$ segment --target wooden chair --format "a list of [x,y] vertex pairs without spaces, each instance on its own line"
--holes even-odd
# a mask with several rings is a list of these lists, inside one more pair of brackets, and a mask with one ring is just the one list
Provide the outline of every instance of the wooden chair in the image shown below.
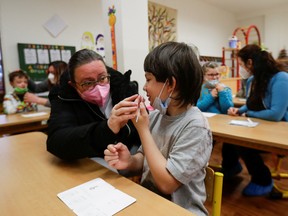
[[224,175],[222,173],[218,172],[214,172],[214,171],[212,168],[208,167],[206,167],[206,171],[205,184],[207,197],[206,201],[210,203],[212,203],[212,216],[220,216],[221,214],[222,190],[223,186],[223,179]]

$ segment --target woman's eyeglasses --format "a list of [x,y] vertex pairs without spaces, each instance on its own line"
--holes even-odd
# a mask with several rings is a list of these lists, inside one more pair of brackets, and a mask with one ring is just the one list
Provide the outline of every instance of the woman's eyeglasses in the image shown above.
[[109,83],[110,81],[110,75],[105,75],[107,76],[101,76],[98,80],[92,81],[85,81],[81,83],[75,83],[77,84],[85,91],[93,89],[96,85],[104,85]]

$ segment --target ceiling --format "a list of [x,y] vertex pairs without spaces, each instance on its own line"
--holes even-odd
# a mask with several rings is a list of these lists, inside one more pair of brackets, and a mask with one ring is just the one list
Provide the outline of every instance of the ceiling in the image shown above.
[[207,3],[225,10],[233,13],[236,15],[241,15],[241,13],[250,13],[254,11],[261,10],[270,9],[268,8],[280,6],[284,4],[288,3],[288,0],[202,0],[202,1]]

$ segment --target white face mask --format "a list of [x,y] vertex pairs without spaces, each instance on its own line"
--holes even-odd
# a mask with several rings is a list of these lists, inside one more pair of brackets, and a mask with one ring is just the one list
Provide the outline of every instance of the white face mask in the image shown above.
[[240,66],[239,71],[239,73],[243,80],[244,79],[248,79],[251,75],[246,69]]
[[217,79],[215,80],[206,80],[206,87],[209,88],[215,88],[215,87],[219,82],[219,80]]
[[50,73],[49,72],[48,78],[51,83],[54,84],[56,83],[55,76],[54,74]]
[[160,111],[160,114],[165,115],[167,111],[169,105],[171,101],[171,98],[170,98],[172,94],[172,91],[169,96],[165,101],[161,101],[161,98],[160,98],[164,88],[166,86],[167,80],[166,80],[159,94],[159,96],[157,96],[154,100],[153,105],[152,105],[154,109],[156,109]]

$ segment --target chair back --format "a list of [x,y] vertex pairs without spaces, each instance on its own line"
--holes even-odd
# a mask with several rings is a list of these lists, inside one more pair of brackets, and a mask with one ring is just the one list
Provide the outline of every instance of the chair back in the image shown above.
[[206,167],[206,174],[205,181],[206,193],[207,197],[206,201],[212,203],[212,216],[220,216],[221,214],[222,191],[223,185],[223,174],[219,172],[214,172],[214,170],[212,168],[208,167]]

